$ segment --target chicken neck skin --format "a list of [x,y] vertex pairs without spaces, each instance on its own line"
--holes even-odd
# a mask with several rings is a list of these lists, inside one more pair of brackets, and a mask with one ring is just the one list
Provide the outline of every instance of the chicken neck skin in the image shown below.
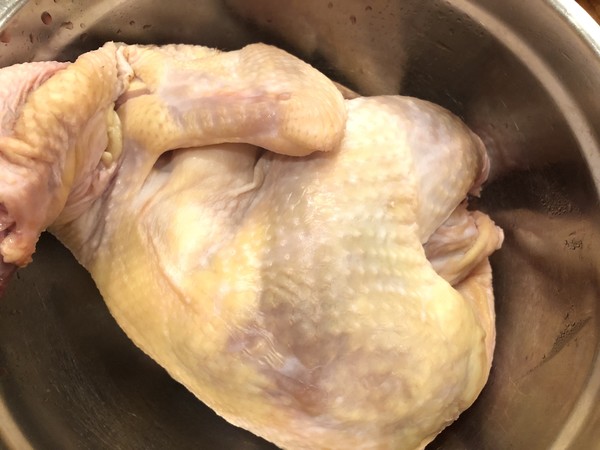
[[[203,401],[228,420],[286,448],[421,448],[475,400],[487,378],[493,349],[493,307],[488,256],[502,241],[500,229],[459,207],[470,190],[477,189],[485,176],[487,159],[481,142],[456,117],[429,103],[402,97],[358,98],[344,102],[334,85],[304,63],[266,46],[253,46],[229,55],[196,46],[128,47],[110,44],[99,51],[114,55],[116,91],[80,127],[106,116],[98,135],[83,136],[96,157],[64,145],[61,152],[87,156],[62,156],[50,161],[51,168],[73,167],[72,172],[58,172],[60,188],[46,201],[53,206],[34,227],[38,233],[48,225],[91,273],[114,317],[132,340]],[[456,252],[457,233],[467,256]],[[435,271],[422,244],[438,265]]]
[[[2,241],[0,245],[3,272],[10,272],[11,266],[22,266],[30,261],[39,233],[53,222],[65,207],[69,195],[75,185],[82,189],[95,183],[102,184],[108,179],[98,167],[102,152],[108,145],[110,124],[116,116],[110,104],[123,92],[124,85],[118,72],[114,52],[86,54],[80,58],[77,71],[66,70],[69,64],[53,63],[33,63],[2,69],[0,76],[2,99],[0,117],[0,151],[2,175],[0,179],[0,225]],[[100,141],[100,148],[88,147],[89,141]],[[66,99],[56,93],[70,91],[72,95]],[[77,110],[77,114],[65,115],[64,110]],[[102,72],[97,71],[98,66],[105,67]],[[98,190],[106,187],[105,183]]]

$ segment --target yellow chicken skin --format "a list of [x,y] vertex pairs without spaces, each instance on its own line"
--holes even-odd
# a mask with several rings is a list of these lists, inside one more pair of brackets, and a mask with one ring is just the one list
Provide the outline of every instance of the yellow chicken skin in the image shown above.
[[344,100],[335,84],[309,65],[274,47],[256,43],[231,53],[195,46],[132,46],[110,43],[72,63],[4,69],[7,79],[24,70],[35,74],[21,87],[16,107],[2,117],[1,168],[9,175],[0,182],[3,269],[28,264],[40,233],[48,227],[90,272],[115,319],[133,341],[195,395],[227,420],[287,449],[421,449],[475,400],[488,378],[495,341],[492,277],[488,256],[502,244],[503,234],[485,214],[466,209],[466,194],[477,192],[487,176],[488,162],[483,144],[459,119],[440,107],[417,99],[398,96],[362,97]]

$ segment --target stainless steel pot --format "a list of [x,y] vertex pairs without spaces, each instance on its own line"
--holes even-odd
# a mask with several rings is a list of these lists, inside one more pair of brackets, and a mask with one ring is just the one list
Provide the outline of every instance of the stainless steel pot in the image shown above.
[[[497,304],[498,343],[490,381],[476,404],[432,444],[429,449],[600,449],[600,211],[597,192],[600,185],[600,29],[573,0],[524,1],[520,0],[255,0],[102,0],[4,0],[0,6],[0,65],[39,59],[70,59],[109,40],[149,43],[186,42],[231,49],[256,40],[277,44],[312,62],[332,77],[365,94],[402,93],[432,100],[458,113],[486,141],[493,161],[492,178],[479,203],[506,231],[506,244],[493,258]],[[272,449],[269,444],[222,421],[133,346],[110,317],[91,280],[60,245],[47,236],[42,239],[33,264],[21,271],[0,303],[0,448],[114,449],[215,448],[238,449]]]

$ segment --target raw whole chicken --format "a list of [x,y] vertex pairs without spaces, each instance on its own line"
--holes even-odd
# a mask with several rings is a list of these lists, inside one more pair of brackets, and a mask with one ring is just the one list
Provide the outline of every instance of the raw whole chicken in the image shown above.
[[476,194],[487,177],[488,162],[483,143],[457,118],[443,108],[412,98],[393,96],[344,98],[335,84],[312,67],[281,50],[259,43],[229,53],[197,46],[133,46],[109,43],[71,63],[41,62],[0,69],[0,214],[2,273],[5,283],[13,269],[30,262],[40,232],[49,228],[92,275],[112,314],[131,339],[188,389],[227,420],[287,449],[421,449],[474,401],[488,378],[495,339],[493,298],[488,257],[502,243],[502,233],[485,214],[467,209],[467,194]]

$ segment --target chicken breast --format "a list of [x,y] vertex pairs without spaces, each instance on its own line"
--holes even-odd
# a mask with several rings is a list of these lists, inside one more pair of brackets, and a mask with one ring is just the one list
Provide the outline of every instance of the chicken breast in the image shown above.
[[486,178],[489,163],[482,143],[458,118],[436,105],[409,97],[391,96],[344,99],[334,84],[312,67],[276,48],[257,44],[230,53],[194,46],[128,46],[110,43],[70,64],[51,64],[4,69],[5,73],[30,72],[2,121],[0,197],[4,271],[29,263],[38,236],[48,226],[90,272],[115,319],[135,343],[218,414],[286,449],[421,449],[475,400],[488,378],[495,340],[492,282],[488,256],[502,244],[502,233],[485,214],[466,209],[466,194],[477,192]]

